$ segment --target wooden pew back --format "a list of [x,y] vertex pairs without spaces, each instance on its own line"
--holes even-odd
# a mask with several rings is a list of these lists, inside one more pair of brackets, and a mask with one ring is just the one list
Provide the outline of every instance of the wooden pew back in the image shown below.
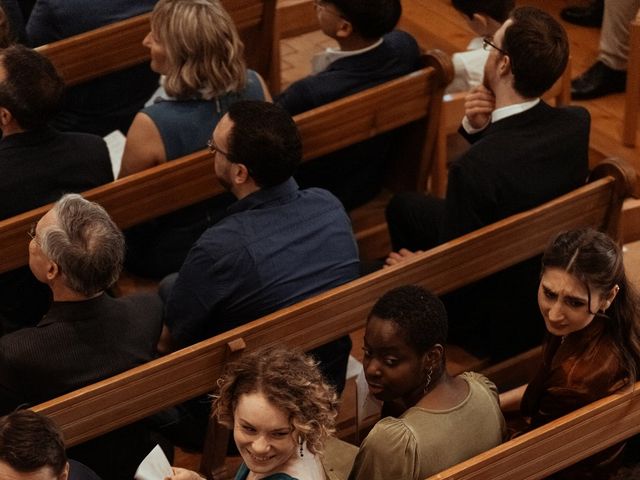
[[[147,13],[49,44],[38,47],[36,50],[47,56],[58,69],[67,85],[75,85],[145,62],[150,58],[148,49],[142,45],[143,38],[150,32],[150,21],[151,13]],[[234,21],[242,39],[245,44],[245,55],[248,65],[260,73],[265,79],[274,94],[280,89],[280,70],[278,22],[276,12],[276,0],[221,0]]]
[[633,388],[602,399],[468,460],[428,478],[427,480],[532,480],[542,479],[554,473],[640,432],[640,381]]
[[559,230],[588,226],[611,232],[616,231],[614,210],[619,210],[635,179],[635,172],[627,165],[616,160],[596,168],[592,182],[577,190],[529,211],[518,214],[430,250],[401,265],[382,270],[247,324],[121,374],[39,405],[33,408],[50,416],[62,427],[68,445],[74,445],[193,397],[213,390],[227,358],[239,351],[255,349],[260,346],[281,343],[307,350],[328,342],[363,327],[367,313],[375,301],[389,289],[405,284],[421,285],[439,294],[444,294],[542,252],[550,237]]
[[[412,136],[409,142],[421,150],[398,160],[404,183],[415,188],[421,182],[425,182],[432,155],[436,124],[442,89],[449,80],[447,73],[451,69],[450,59],[437,51],[423,56],[427,67],[400,78],[323,106],[294,117],[301,133],[303,144],[303,161],[307,161],[332,151],[404,125],[411,124],[412,131],[420,136],[422,143]],[[110,214],[116,223],[123,229],[213,196],[223,191],[214,173],[213,160],[206,149],[176,160],[166,163],[85,192],[85,197],[101,204]],[[26,231],[52,206],[48,205],[0,222],[0,273],[27,264],[28,256]]]

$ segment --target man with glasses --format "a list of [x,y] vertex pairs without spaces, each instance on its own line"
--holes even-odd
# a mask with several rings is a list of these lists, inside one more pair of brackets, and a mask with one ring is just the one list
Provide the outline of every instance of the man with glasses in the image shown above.
[[[214,130],[209,146],[214,158],[215,172],[220,181],[238,200],[228,208],[228,216],[204,232],[189,253],[177,276],[166,277],[161,286],[161,295],[165,300],[165,325],[158,351],[165,352],[184,347],[231,329],[354,279],[359,275],[358,254],[349,218],[338,200],[328,192],[317,188],[300,190],[292,176],[301,159],[302,146],[297,128],[290,116],[280,107],[265,102],[243,101],[233,104]],[[348,336],[311,351],[320,361],[320,368],[339,391],[343,389],[351,343]]]
[[[79,133],[59,132],[49,126],[48,122],[59,108],[64,88],[63,80],[47,58],[35,51],[23,46],[16,45],[0,51],[0,129],[2,136],[0,143],[0,163],[2,170],[0,181],[0,220],[7,218],[57,200],[63,193],[84,191],[112,181],[113,175],[108,151],[104,140],[98,136]],[[23,268],[0,275],[0,334],[26,326],[35,325],[46,311],[49,303],[48,290],[36,281],[27,268]]]
[[[66,194],[38,222],[29,233],[29,266],[35,277],[52,291],[53,302],[47,313],[35,327],[25,328],[0,337],[0,414],[7,414],[20,405],[34,405],[114,375],[152,360],[155,356],[155,348],[162,326],[162,303],[156,293],[115,298],[104,292],[118,279],[123,263],[125,245],[123,235],[103,208],[77,194]],[[148,429],[140,424],[135,424],[79,448],[75,458],[90,466],[105,479],[131,478],[141,460],[155,444]]]
[[[550,200],[583,185],[588,173],[589,113],[581,107],[553,108],[539,98],[563,73],[568,60],[569,44],[563,28],[548,14],[531,6],[515,9],[493,38],[485,39],[484,45],[489,51],[482,85],[472,90],[465,100],[466,113],[460,132],[471,144],[470,149],[450,165],[446,198],[440,199],[419,194],[401,194],[392,199],[387,209],[387,219],[394,249],[407,249],[390,254],[388,264],[400,262],[413,251],[429,248]],[[537,288],[537,265],[522,267],[510,277],[502,273],[482,283],[481,287],[468,289],[453,302],[446,302],[451,319],[451,339],[478,353],[504,357],[540,342],[542,331],[533,293]]]

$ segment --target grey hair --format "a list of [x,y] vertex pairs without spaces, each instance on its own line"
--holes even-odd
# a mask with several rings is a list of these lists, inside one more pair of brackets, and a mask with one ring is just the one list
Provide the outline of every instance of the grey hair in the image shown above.
[[68,286],[75,291],[87,296],[92,296],[111,286],[118,278],[122,270],[125,252],[124,236],[103,207],[96,203],[87,200],[77,194],[65,194],[53,207],[57,220],[57,224],[44,228],[39,241],[40,247],[45,255],[57,264]]

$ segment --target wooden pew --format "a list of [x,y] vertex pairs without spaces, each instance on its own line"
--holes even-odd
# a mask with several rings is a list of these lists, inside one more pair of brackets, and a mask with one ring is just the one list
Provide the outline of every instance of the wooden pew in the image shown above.
[[428,478],[427,480],[532,480],[545,478],[554,473],[640,432],[640,381],[631,388],[600,400],[468,460]]
[[635,147],[638,128],[638,116],[640,113],[640,9],[635,18],[631,23],[630,27],[629,46],[629,53],[627,75],[626,97],[624,114],[623,119],[623,145],[630,147]]
[[[150,12],[36,48],[41,53],[47,56],[58,69],[67,85],[75,85],[149,60],[149,50],[141,44],[150,29]],[[245,45],[245,55],[248,65],[262,75],[274,94],[280,91],[280,66],[278,21],[276,5],[277,0],[221,0],[234,21]]]
[[[449,57],[437,51],[424,55],[425,68],[397,79],[299,115],[295,119],[303,140],[303,160],[308,161],[330,152],[402,126],[407,126],[404,136],[396,152],[396,174],[390,177],[398,188],[414,190],[425,184],[430,169],[443,87],[450,81],[451,64]],[[166,163],[85,192],[86,197],[103,205],[118,225],[123,229],[213,196],[223,191],[215,176],[212,158],[206,149],[177,160]],[[11,270],[26,264],[28,259],[26,232],[51,206],[43,207],[0,222],[0,272]],[[386,230],[385,224],[359,234],[362,242],[367,242]]]
[[[448,173],[447,164],[449,159],[448,138],[452,135],[457,133],[465,113],[464,103],[467,92],[458,92],[445,95],[442,106],[436,145],[436,158],[429,187],[429,191],[434,195],[443,198],[446,193],[447,177]],[[563,74],[545,94],[544,99],[557,106],[569,105],[571,98],[571,62],[569,61]]]
[[[52,417],[62,428],[69,446],[80,443],[213,389],[226,361],[240,352],[254,349],[260,346],[281,343],[308,350],[364,327],[366,315],[376,300],[389,289],[405,284],[421,285],[439,294],[447,293],[542,252],[551,236],[559,230],[591,226],[615,235],[623,198],[632,191],[636,172],[623,162],[613,159],[596,167],[589,184],[545,204],[483,228],[420,254],[403,264],[379,271],[222,334],[95,384],[38,405],[34,409]],[[574,457],[590,455],[590,451],[575,453]]]

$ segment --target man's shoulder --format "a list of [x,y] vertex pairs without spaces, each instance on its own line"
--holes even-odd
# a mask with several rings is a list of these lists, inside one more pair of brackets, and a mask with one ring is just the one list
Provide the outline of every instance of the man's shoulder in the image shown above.
[[415,53],[419,54],[419,47],[417,42],[415,38],[409,33],[402,30],[394,30],[388,33],[383,36],[384,43],[393,47],[405,50],[410,50]]
[[102,137],[94,134],[78,132],[61,132],[53,129],[52,137],[52,141],[69,147],[87,149],[94,149],[100,151],[107,151],[106,143]]

